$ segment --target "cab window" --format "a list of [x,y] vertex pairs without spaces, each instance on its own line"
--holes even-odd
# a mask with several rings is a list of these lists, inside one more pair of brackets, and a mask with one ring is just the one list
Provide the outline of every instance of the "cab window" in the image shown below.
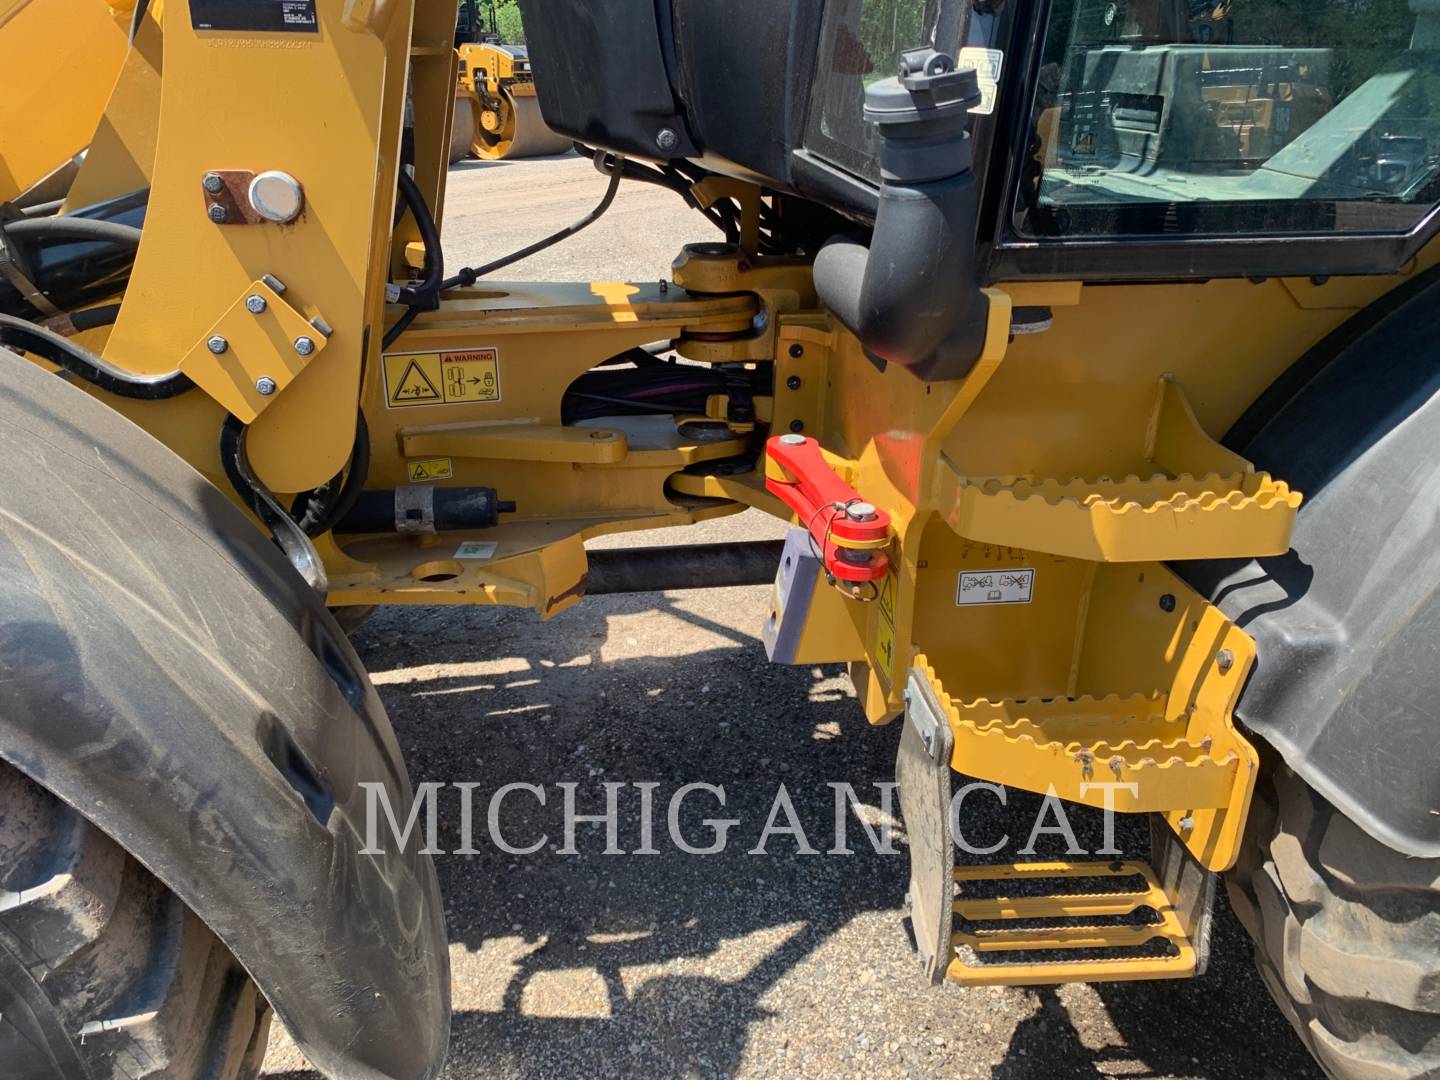
[[1013,221],[1021,235],[1044,238],[1152,235],[1221,235],[1408,231],[1440,196],[1440,6],[1398,0],[1055,0],[1049,16],[1030,116],[1030,135]]

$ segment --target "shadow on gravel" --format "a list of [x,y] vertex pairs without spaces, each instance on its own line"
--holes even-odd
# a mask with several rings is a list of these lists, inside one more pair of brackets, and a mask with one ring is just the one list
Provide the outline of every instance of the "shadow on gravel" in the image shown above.
[[[522,612],[487,609],[384,610],[355,634],[362,657],[375,669],[414,781],[476,781],[474,854],[436,857],[452,943],[472,952],[493,939],[520,939],[488,996],[495,1008],[456,1010],[447,1076],[725,1076],[738,1071],[754,1025],[787,1005],[764,997],[852,919],[874,912],[893,912],[897,929],[887,948],[904,950],[898,911],[908,875],[905,856],[874,853],[853,810],[848,819],[850,857],[798,856],[793,836],[772,835],[767,856],[751,855],[783,782],[811,844],[822,852],[834,844],[832,781],[850,783],[863,803],[878,806],[876,783],[891,781],[897,728],[871,730],[840,683],[841,669],[771,667],[757,642],[663,596],[595,598],[545,624]],[[1186,983],[1100,987],[1099,992],[1126,1049],[1094,1052],[1083,1046],[1056,991],[1038,989],[1034,1015],[1020,1023],[996,1078],[1093,1076],[1124,1059],[1126,1076],[1302,1076],[1310,1066],[1248,965],[1248,942],[1225,912],[1210,978]],[[562,782],[575,782],[577,811],[592,814],[604,808],[606,782],[654,782],[653,855],[606,856],[604,826],[580,825],[575,856],[556,852],[564,842]],[[570,975],[604,987],[595,1017],[532,1015],[523,1002],[540,980]],[[838,1000],[865,971],[904,982],[902,999],[947,1014],[945,993],[928,989],[911,967],[886,957],[858,955],[833,985]],[[677,824],[692,845],[711,842],[709,819],[737,818],[724,853],[683,855],[668,838],[667,803],[689,781],[724,785],[724,808],[702,791],[686,797]],[[1006,811],[977,799],[966,828],[975,843],[1028,832],[1037,802],[1014,792]],[[519,847],[549,837],[539,853],[521,858],[496,849],[485,835],[485,808],[495,788],[516,780],[544,786],[546,806],[522,791],[507,798],[502,822],[508,842]],[[755,933],[771,933],[755,962],[740,972],[702,970],[727,944]],[[640,845],[640,793],[628,786],[620,791],[618,844],[628,852]],[[440,800],[440,846],[459,847],[460,799],[451,789]],[[611,620],[647,612],[642,640],[626,640]],[[1099,847],[1098,820],[1077,820],[1082,842]],[[769,1076],[770,1064],[749,1062],[746,1071]],[[959,1028],[950,1032],[958,1049],[972,1034]],[[601,651],[633,654],[602,662]],[[451,665],[477,665],[478,673],[457,672]],[[795,1038],[824,1038],[797,1027]]]

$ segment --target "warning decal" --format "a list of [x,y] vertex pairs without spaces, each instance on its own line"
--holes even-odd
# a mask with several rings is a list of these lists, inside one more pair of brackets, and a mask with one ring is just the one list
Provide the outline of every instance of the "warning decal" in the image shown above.
[[407,462],[407,479],[413,483],[453,478],[452,458],[436,458]]
[[383,358],[387,405],[393,409],[427,405],[499,402],[498,350],[491,348],[440,353],[386,354]]
[[876,645],[875,654],[879,670],[887,683],[893,683],[895,624],[895,598],[897,587],[896,576],[892,573],[885,576],[878,585],[877,607],[879,615],[877,622],[875,639]]

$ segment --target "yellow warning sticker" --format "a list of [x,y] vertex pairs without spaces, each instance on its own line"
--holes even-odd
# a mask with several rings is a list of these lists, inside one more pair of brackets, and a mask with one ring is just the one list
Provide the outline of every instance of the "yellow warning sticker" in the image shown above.
[[895,604],[896,584],[895,575],[892,573],[887,575],[879,584],[878,607],[880,612],[893,628],[895,618]]
[[429,405],[495,402],[501,400],[498,373],[498,350],[491,347],[464,351],[388,354],[383,357],[387,404],[391,409]]
[[877,668],[887,684],[893,684],[895,628],[895,609],[897,582],[894,574],[890,573],[879,582],[876,607],[880,616],[876,619],[875,642],[875,657]]
[[407,478],[411,483],[448,479],[454,477],[452,458],[436,458],[407,462]]
[[877,668],[887,684],[893,684],[894,655],[894,628],[889,622],[882,618],[877,620],[875,643],[875,657]]

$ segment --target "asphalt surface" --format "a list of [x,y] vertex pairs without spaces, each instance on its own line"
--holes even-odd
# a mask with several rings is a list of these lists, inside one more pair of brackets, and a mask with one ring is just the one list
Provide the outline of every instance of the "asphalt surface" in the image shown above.
[[[450,936],[454,1018],[447,1077],[995,1077],[1295,1078],[1318,1075],[1253,970],[1247,938],[1221,899],[1208,974],[1188,981],[1029,988],[932,988],[919,976],[906,943],[900,909],[908,875],[901,830],[892,856],[874,852],[859,822],[885,823],[876,783],[892,780],[897,730],[869,728],[840,667],[792,668],[768,665],[758,637],[770,590],[760,587],[590,598],[550,621],[507,609],[410,608],[381,611],[354,635],[397,729],[413,781],[476,782],[474,854],[437,856]],[[599,198],[605,184],[584,159],[571,157],[461,166],[452,171],[446,209],[447,265],[476,264],[523,245],[578,216]],[[712,227],[663,190],[628,184],[607,216],[576,239],[506,271],[511,278],[642,280],[663,277],[680,242],[714,238]],[[562,783],[573,783],[578,813],[603,809],[607,782],[618,783],[618,847],[641,847],[641,783],[651,783],[653,854],[605,855],[605,826],[580,824],[573,854],[566,854]],[[779,537],[781,525],[753,512],[690,529],[605,538],[603,546]],[[679,832],[692,847],[712,840],[704,819],[737,818],[722,854],[686,855],[668,838],[668,801],[687,782],[724,786],[723,810],[705,791],[687,796],[678,813]],[[1013,794],[1006,808],[978,805],[966,825],[976,844],[1029,833],[1037,803]],[[544,808],[526,791],[508,796],[500,818],[507,843],[518,847],[548,837],[534,855],[507,855],[485,836],[484,809],[495,789],[517,780],[545,789]],[[783,784],[815,855],[799,855],[794,835],[770,835],[765,854],[753,854]],[[848,815],[849,856],[824,853],[835,845],[832,781],[850,783],[865,807]],[[277,1024],[266,1074],[298,1080],[314,1076]],[[460,799],[452,788],[440,797],[440,845],[460,847]],[[1096,821],[1076,819],[1081,844],[1099,846]],[[1122,845],[1137,846],[1136,832],[1121,830]]]

